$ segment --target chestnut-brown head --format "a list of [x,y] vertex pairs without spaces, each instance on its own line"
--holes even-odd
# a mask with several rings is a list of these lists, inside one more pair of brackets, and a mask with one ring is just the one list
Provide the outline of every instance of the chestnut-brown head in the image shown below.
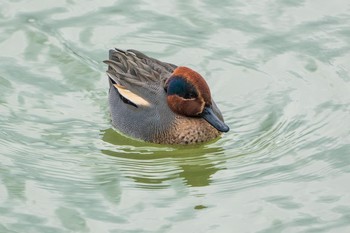
[[189,68],[185,67],[177,67],[173,72],[171,76],[167,81],[165,85],[165,90],[167,93],[167,101],[168,105],[172,111],[178,114],[190,117],[200,117],[204,119],[214,127],[218,130],[222,132],[226,132],[230,129],[223,121],[219,119],[217,115],[213,112],[212,107],[212,101],[209,86],[201,75],[193,70]]

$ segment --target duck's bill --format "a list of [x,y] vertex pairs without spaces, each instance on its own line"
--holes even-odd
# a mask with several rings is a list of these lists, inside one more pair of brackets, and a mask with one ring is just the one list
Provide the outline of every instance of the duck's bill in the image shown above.
[[203,118],[210,124],[219,131],[222,132],[227,132],[229,131],[229,127],[221,120],[218,118],[210,107],[205,107],[203,111],[200,115]]

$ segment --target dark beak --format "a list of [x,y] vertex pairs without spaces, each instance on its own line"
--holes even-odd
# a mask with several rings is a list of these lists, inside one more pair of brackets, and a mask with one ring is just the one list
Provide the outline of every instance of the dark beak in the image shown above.
[[221,120],[216,116],[211,107],[205,107],[203,111],[200,115],[200,117],[204,118],[206,121],[219,131],[222,132],[227,132],[229,131],[229,127]]

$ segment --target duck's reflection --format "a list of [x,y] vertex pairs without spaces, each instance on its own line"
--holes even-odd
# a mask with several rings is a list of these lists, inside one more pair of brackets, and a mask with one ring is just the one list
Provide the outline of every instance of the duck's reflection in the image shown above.
[[149,188],[161,188],[169,185],[169,181],[180,178],[183,180],[186,185],[194,187],[207,186],[211,183],[211,178],[218,170],[225,168],[221,164],[225,161],[223,157],[222,148],[212,146],[210,147],[206,144],[191,146],[172,146],[152,144],[134,140],[124,137],[112,129],[103,130],[102,140],[110,144],[116,145],[115,147],[101,150],[104,154],[118,158],[118,165],[124,177],[131,178],[139,184]]

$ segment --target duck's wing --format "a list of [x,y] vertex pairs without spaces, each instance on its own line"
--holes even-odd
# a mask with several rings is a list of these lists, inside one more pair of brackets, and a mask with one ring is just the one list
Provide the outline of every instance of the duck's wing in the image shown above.
[[156,98],[160,91],[163,91],[163,87],[166,80],[177,66],[169,63],[163,62],[153,58],[151,58],[136,50],[129,50],[125,51],[118,49],[113,49],[109,51],[109,60],[104,61],[108,66],[107,74],[110,79],[110,84],[116,88],[121,96],[124,98],[123,101],[130,101],[130,103],[136,105],[140,104],[144,105],[150,97]]
[[[104,61],[108,66],[107,74],[110,80],[111,88],[116,88],[124,102],[136,106],[142,105],[145,106],[155,98],[160,95],[163,90],[164,84],[166,80],[177,66],[169,63],[163,62],[153,58],[151,58],[140,52],[135,50],[127,50],[113,49],[109,51],[109,60]],[[151,97],[153,99],[146,100]]]
[[165,62],[163,62],[153,58],[151,58],[140,52],[139,51],[130,49],[131,50],[127,50],[127,52],[131,52],[135,54],[138,58],[143,60],[144,62],[150,66],[155,70],[159,70],[159,71],[164,69],[168,71],[170,73],[172,73],[175,68],[177,68],[177,66],[173,64]]
[[136,50],[128,50],[124,51],[116,48],[109,51],[109,60],[103,61],[109,65],[107,73],[112,75],[117,76],[117,80],[113,80],[119,83],[123,78],[127,82],[128,79],[133,79],[133,81],[136,81],[152,83],[157,83],[162,82],[169,77],[168,75],[172,73],[177,66],[169,63],[163,62],[153,58],[151,58],[140,52]]

